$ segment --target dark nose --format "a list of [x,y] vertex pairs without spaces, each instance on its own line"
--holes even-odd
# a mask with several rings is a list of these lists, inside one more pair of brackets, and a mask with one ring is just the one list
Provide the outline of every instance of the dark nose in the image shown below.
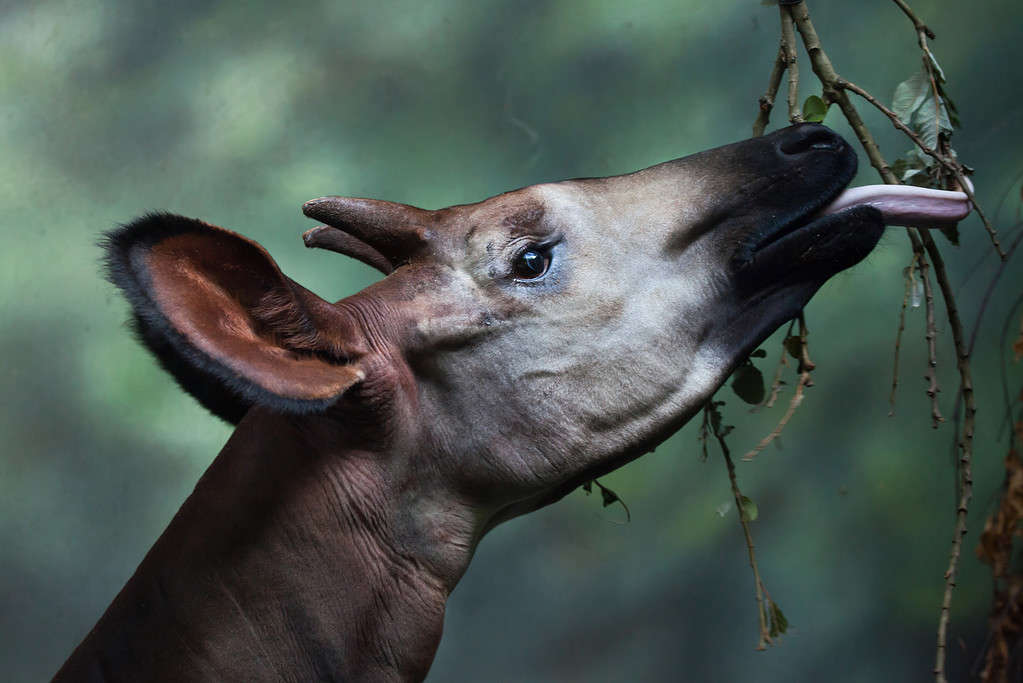
[[814,123],[804,123],[795,125],[780,131],[776,143],[776,148],[782,155],[795,156],[818,151],[838,152],[846,147],[846,143],[841,137],[825,126]]

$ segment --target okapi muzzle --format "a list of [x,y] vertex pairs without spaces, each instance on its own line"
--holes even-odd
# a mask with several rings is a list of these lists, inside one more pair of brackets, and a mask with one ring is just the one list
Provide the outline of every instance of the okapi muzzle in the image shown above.
[[192,219],[152,213],[110,234],[106,247],[109,276],[129,299],[139,337],[184,389],[215,414],[238,425],[234,435],[124,590],[57,679],[138,680],[418,680],[425,676],[439,640],[445,601],[485,533],[500,522],[557,500],[579,485],[649,451],[684,424],[761,341],[798,313],[825,280],[862,260],[876,245],[886,224],[932,225],[959,219],[970,209],[961,193],[878,187],[843,191],[856,171],[856,156],[845,141],[821,125],[805,124],[623,175],[534,185],[472,204],[427,210],[385,201],[330,196],[308,202],[303,211],[323,224],[304,233],[305,245],[356,257],[386,275],[363,291],[331,304],[285,276],[261,246],[233,232]]

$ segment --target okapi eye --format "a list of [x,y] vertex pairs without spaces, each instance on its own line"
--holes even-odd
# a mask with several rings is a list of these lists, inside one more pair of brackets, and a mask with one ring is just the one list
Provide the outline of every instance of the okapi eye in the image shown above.
[[512,265],[512,271],[515,277],[520,280],[531,280],[539,278],[547,272],[550,264],[550,254],[545,250],[536,246],[531,246],[521,252],[516,256]]

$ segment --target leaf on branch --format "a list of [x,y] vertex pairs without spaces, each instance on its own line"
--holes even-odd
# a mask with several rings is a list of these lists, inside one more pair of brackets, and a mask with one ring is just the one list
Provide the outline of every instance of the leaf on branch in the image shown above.
[[741,498],[742,507],[740,513],[745,521],[756,521],[759,515],[759,509],[755,502],[746,496],[744,494]]
[[628,507],[615,492],[609,489],[596,480],[592,482],[600,489],[602,498],[603,507],[607,507],[617,502],[620,504],[626,513],[627,517],[627,521],[631,521],[631,513]]
[[788,621],[780,608],[775,602],[769,600],[768,610],[769,622],[769,633],[772,638],[776,638],[786,633],[789,625]]
[[892,109],[902,122],[919,136],[925,145],[933,149],[938,149],[939,137],[952,135],[953,127],[944,98],[932,89],[930,77],[926,70],[922,69],[911,77],[897,86],[893,100]]
[[825,118],[827,114],[829,106],[822,98],[815,95],[810,95],[805,101],[803,107],[803,116],[805,121],[810,122],[822,122]]
[[793,335],[786,338],[783,343],[785,349],[792,358],[796,360],[801,360],[802,344],[800,337],[796,335]]
[[733,374],[732,389],[744,402],[754,405],[760,404],[765,399],[766,391],[762,372],[748,361],[743,365],[739,366]]

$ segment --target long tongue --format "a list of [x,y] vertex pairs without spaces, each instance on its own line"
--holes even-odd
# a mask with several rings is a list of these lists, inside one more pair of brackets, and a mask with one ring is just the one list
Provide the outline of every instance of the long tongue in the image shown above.
[[927,228],[938,227],[958,222],[966,217],[971,211],[971,205],[966,194],[962,192],[928,189],[903,185],[869,185],[846,190],[831,204],[822,211],[821,215],[828,215],[856,206],[870,205],[881,211],[885,224]]

